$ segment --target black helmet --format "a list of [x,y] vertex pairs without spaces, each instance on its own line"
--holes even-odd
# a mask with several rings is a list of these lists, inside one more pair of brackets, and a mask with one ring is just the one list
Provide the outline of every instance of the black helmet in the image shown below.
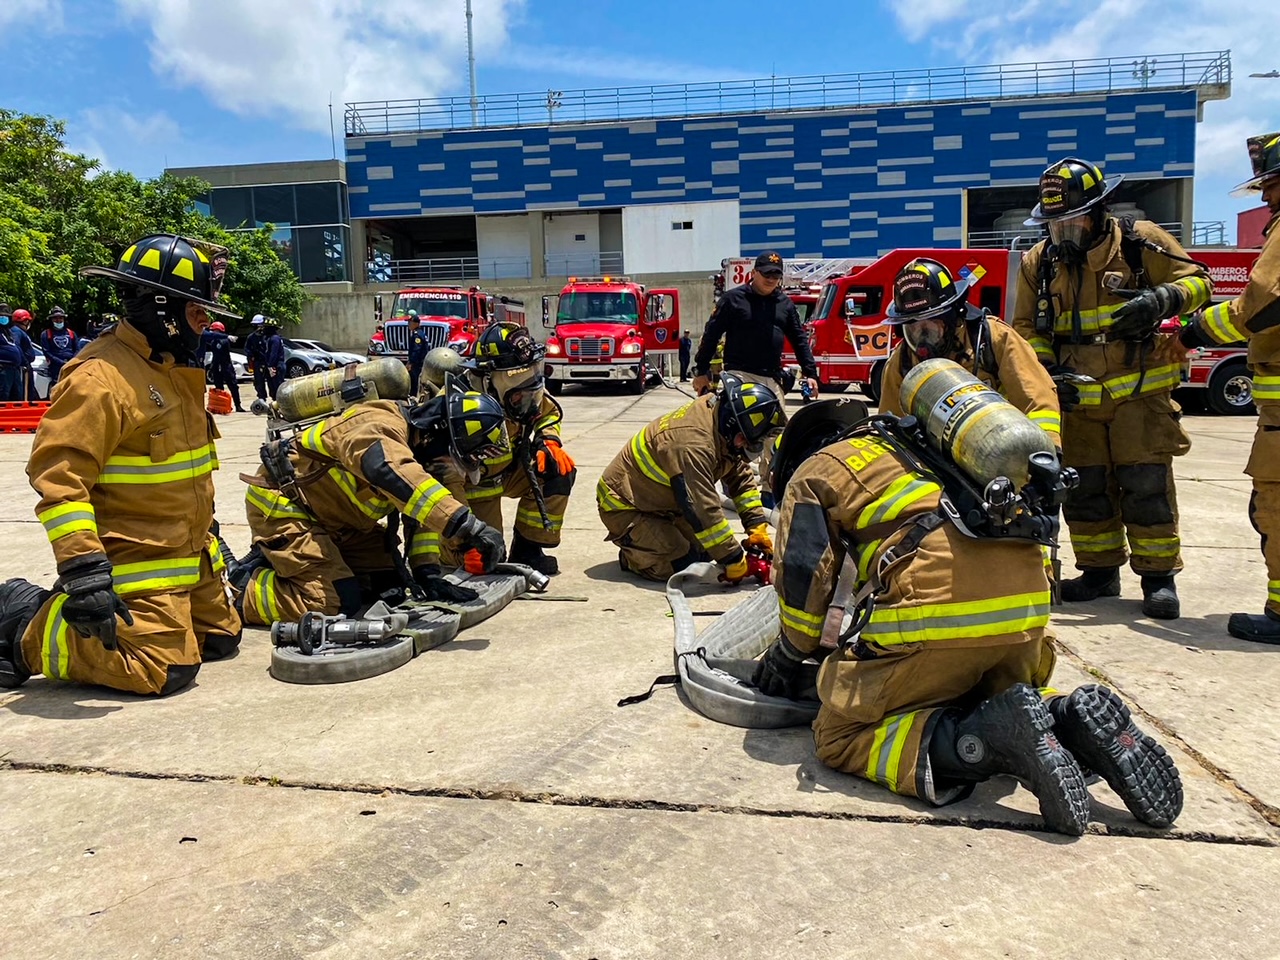
[[970,283],[966,278],[955,279],[944,265],[931,259],[917,258],[907,263],[897,275],[894,282],[893,301],[886,311],[886,324],[899,325],[939,316],[948,312],[957,313],[956,308],[965,302]]
[[797,412],[787,424],[779,440],[777,450],[771,462],[771,489],[775,502],[780,503],[787,484],[800,464],[819,450],[834,442],[854,425],[867,417],[868,409],[864,402],[851,398],[840,398],[811,403]]
[[510,449],[504,412],[497,400],[486,394],[465,389],[461,381],[450,375],[445,376],[444,387],[451,452],[463,471],[477,478],[486,461],[495,460]]
[[1099,167],[1084,160],[1069,157],[1051,165],[1042,173],[1039,183],[1039,201],[1024,225],[1037,226],[1078,215],[1094,208],[1116,189],[1123,180],[1123,174],[1105,178]]
[[1264,182],[1275,177],[1280,177],[1280,133],[1270,133],[1248,138],[1247,142],[1249,155],[1254,176],[1236,187],[1231,192],[1233,196],[1242,196],[1261,190]]
[[80,275],[105,277],[127,286],[138,286],[200,305],[210,311],[235,319],[241,318],[217,302],[228,260],[228,250],[223,247],[170,234],[156,234],[144,237],[125,250],[115,268],[91,266],[80,269]]
[[489,370],[510,370],[531,365],[542,360],[545,355],[545,348],[537,342],[527,328],[518,324],[505,321],[489,325],[475,343],[475,358]]
[[[732,374],[721,374],[721,391],[718,397],[719,413],[719,428],[731,451],[748,458],[758,457],[763,451],[764,439],[774,430],[783,426],[783,413],[782,406],[773,391],[762,384],[742,380]],[[740,431],[746,439],[746,447],[739,451],[734,445],[735,437]]]

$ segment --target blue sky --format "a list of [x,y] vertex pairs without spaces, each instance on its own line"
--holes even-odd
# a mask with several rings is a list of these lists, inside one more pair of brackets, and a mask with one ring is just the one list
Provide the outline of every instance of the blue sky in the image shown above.
[[[333,98],[338,157],[342,155],[342,105],[345,101],[467,94],[464,0],[135,0],[0,0],[0,106],[67,119],[69,146],[140,175],[157,175],[164,167],[330,157],[329,103]],[[1196,219],[1227,219],[1253,204],[1225,194],[1249,173],[1243,142],[1247,134],[1280,129],[1280,81],[1247,77],[1280,67],[1280,52],[1270,53],[1270,32],[1257,30],[1257,0],[1097,0],[1085,6],[1046,0],[875,0],[767,5],[719,2],[518,0],[474,0],[480,94],[932,67],[1231,49],[1235,72],[1233,97],[1207,105],[1197,142]]]

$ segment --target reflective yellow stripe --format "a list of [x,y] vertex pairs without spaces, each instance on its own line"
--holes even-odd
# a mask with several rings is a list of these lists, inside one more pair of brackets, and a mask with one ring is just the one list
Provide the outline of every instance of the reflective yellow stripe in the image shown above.
[[632,438],[630,445],[634,458],[642,473],[651,480],[663,486],[671,486],[671,476],[661,469],[648,447],[642,431]]
[[596,494],[598,506],[605,512],[615,512],[633,509],[630,505],[613,494],[602,479],[597,482]]
[[1080,404],[1083,406],[1097,406],[1101,404],[1103,384],[1099,382],[1076,383],[1080,398]]
[[722,520],[703,530],[695,531],[695,537],[705,549],[710,549],[733,539],[733,533],[727,520]]
[[1049,614],[1049,590],[1044,590],[977,601],[963,601],[935,604],[904,605],[876,608],[862,633],[863,637],[887,645],[925,641],[979,638],[1027,631],[1046,626]]
[[[331,457],[323,441],[322,436],[328,420],[312,425],[300,435],[298,439],[300,446],[318,452],[326,457]],[[357,409],[353,406],[352,410]]]
[[207,444],[194,450],[182,452],[162,461],[152,461],[148,456],[114,456],[107,459],[97,481],[103,484],[158,484],[191,479],[211,473],[217,463],[212,444]]
[[[516,520],[532,527],[542,528],[542,515],[535,509],[518,508],[516,514]],[[551,531],[559,530],[563,524],[564,514],[559,515],[548,513],[547,518],[551,525]]]
[[441,537],[439,533],[420,530],[414,534],[411,540],[409,552],[409,557],[413,558],[434,555],[438,555],[440,551]]
[[1268,583],[1268,603],[1280,604],[1280,580],[1270,580]]
[[467,490],[466,494],[468,501],[485,500],[503,496],[504,490],[504,485],[500,482]]
[[1148,368],[1145,372],[1139,371],[1106,379],[1103,383],[1108,393],[1116,400],[1133,395],[1141,380],[1141,394],[1167,389],[1177,386],[1181,381],[1181,366],[1166,364]]
[[1210,288],[1206,280],[1198,276],[1190,276],[1174,281],[1174,286],[1182,288],[1184,295],[1184,301],[1179,312],[1186,314],[1197,310],[1210,299]]
[[1173,557],[1178,555],[1180,547],[1180,538],[1176,536],[1165,538],[1140,538],[1129,535],[1128,540],[1131,551],[1135,556],[1158,557]]
[[215,538],[211,540],[205,549],[210,559],[214,574],[219,574],[226,569],[226,561],[222,553],[218,540]]
[[273,569],[265,568],[254,573],[248,589],[252,595],[259,613],[267,622],[274,622],[281,618],[278,602],[275,595],[275,583],[277,575]]
[[906,507],[933,493],[939,493],[941,489],[938,484],[922,479],[919,474],[911,473],[900,477],[892,483],[884,494],[861,511],[857,521],[857,529],[864,529],[873,524],[892,520],[898,517]]
[[[1089,335],[1104,332],[1112,326],[1112,314],[1124,304],[1110,304],[1091,309],[1083,309],[1079,311],[1082,334]],[[1055,323],[1055,333],[1064,336],[1071,336],[1074,331],[1074,319],[1071,309],[1065,309],[1058,313]]]
[[868,580],[870,573],[870,566],[884,540],[883,538],[866,544],[859,548],[858,561],[858,577],[859,583],[864,583]]
[[1054,352],[1051,340],[1042,336],[1032,336],[1028,341],[1035,351],[1037,357],[1043,361],[1056,361],[1056,356]]
[[780,617],[782,624],[801,634],[815,639],[821,635],[824,618],[811,614],[800,608],[792,607],[779,599]]
[[62,608],[69,597],[65,594],[60,594],[53,600],[48,613],[42,637],[41,657],[42,661],[42,671],[46,678],[58,680],[68,680],[69,657],[68,640],[68,625],[62,616]]
[[38,514],[38,518],[44,527],[51,543],[78,531],[88,531],[97,534],[95,510],[91,503],[79,502],[68,502],[54,506],[43,512]]
[[1092,535],[1086,535],[1070,532],[1070,539],[1073,549],[1077,554],[1105,552],[1123,549],[1126,540],[1122,531],[1109,531],[1100,534]]
[[361,500],[359,493],[359,479],[353,474],[343,468],[333,467],[328,470],[328,475],[342,490],[350,502],[363,512],[366,516],[376,520],[387,516],[393,508],[391,502],[373,495],[367,500]]
[[449,495],[448,490],[436,481],[428,479],[417,487],[407,504],[404,513],[420,523],[424,522],[434,507]]
[[487,472],[500,472],[512,463],[513,455],[508,449],[495,457],[485,458],[482,461],[486,468]]
[[901,759],[918,711],[888,717],[880,723],[876,730],[866,769],[866,778],[882,785],[894,792],[898,792]]
[[753,489],[740,494],[734,498],[734,502],[735,508],[739,514],[755,510],[763,509],[761,493],[758,489]]
[[1234,324],[1230,312],[1230,302],[1226,301],[1209,307],[1203,313],[1200,319],[1200,328],[1212,341],[1223,344],[1229,344],[1247,340],[1249,335]]
[[246,490],[246,501],[257,509],[268,519],[276,519],[288,517],[311,519],[310,514],[303,508],[295,504],[281,493],[271,490],[251,485]]
[[1029,418],[1049,434],[1057,437],[1061,432],[1061,417],[1059,413],[1049,410],[1037,410],[1028,414]]
[[1254,401],[1273,401],[1280,400],[1280,376],[1270,375],[1254,375],[1252,379],[1252,393]]
[[199,582],[201,558],[197,556],[192,558],[186,558],[139,562],[114,565],[112,569],[113,586],[116,592],[123,595],[179,587],[190,587]]

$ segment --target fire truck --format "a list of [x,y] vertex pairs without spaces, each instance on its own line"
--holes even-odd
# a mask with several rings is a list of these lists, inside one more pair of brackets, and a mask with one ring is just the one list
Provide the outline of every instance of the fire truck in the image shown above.
[[384,322],[383,338],[370,338],[367,354],[370,359],[379,356],[395,356],[404,361],[407,357],[408,335],[408,318],[416,315],[421,321],[420,331],[426,338],[431,349],[446,345],[462,355],[469,355],[477,338],[490,323],[508,321],[526,325],[525,309],[522,301],[488,293],[477,287],[433,286],[408,288],[395,292],[392,302],[390,318],[383,321],[383,300],[381,294],[375,296],[375,320]]
[[[570,278],[558,295],[542,298],[543,325],[550,331],[546,341],[546,381],[549,392],[559,395],[564,383],[625,383],[633,393],[643,394],[649,377],[649,368],[668,362],[678,353],[679,325],[679,292],[675,289],[649,289],[627,277]],[[552,300],[556,305],[553,319]]]
[[[1247,346],[1242,344],[1193,350],[1183,375],[1184,399],[1202,399],[1213,412],[1228,415],[1252,415],[1254,411],[1251,375],[1247,367]],[[1218,302],[1232,299],[1242,294],[1253,265],[1260,253],[1259,249],[1217,248],[1194,248],[1188,251],[1190,256],[1207,264],[1213,284],[1213,301]],[[1166,329],[1177,330],[1177,320],[1166,323]]]

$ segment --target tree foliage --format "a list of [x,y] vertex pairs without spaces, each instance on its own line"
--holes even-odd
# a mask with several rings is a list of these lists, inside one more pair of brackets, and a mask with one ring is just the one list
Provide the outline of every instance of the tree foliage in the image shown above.
[[77,276],[81,266],[114,265],[127,245],[149,233],[171,232],[221,243],[230,249],[230,264],[221,297],[228,307],[246,315],[260,312],[286,322],[298,323],[307,295],[289,265],[279,257],[271,239],[272,227],[233,233],[195,209],[192,201],[209,190],[209,184],[194,178],[161,177],[143,180],[125,171],[102,171],[97,160],[65,150],[65,125],[61,120],[0,109],[0,301],[27,308],[42,319],[54,305],[61,305],[74,317],[84,318],[118,310],[119,301],[114,283]]

